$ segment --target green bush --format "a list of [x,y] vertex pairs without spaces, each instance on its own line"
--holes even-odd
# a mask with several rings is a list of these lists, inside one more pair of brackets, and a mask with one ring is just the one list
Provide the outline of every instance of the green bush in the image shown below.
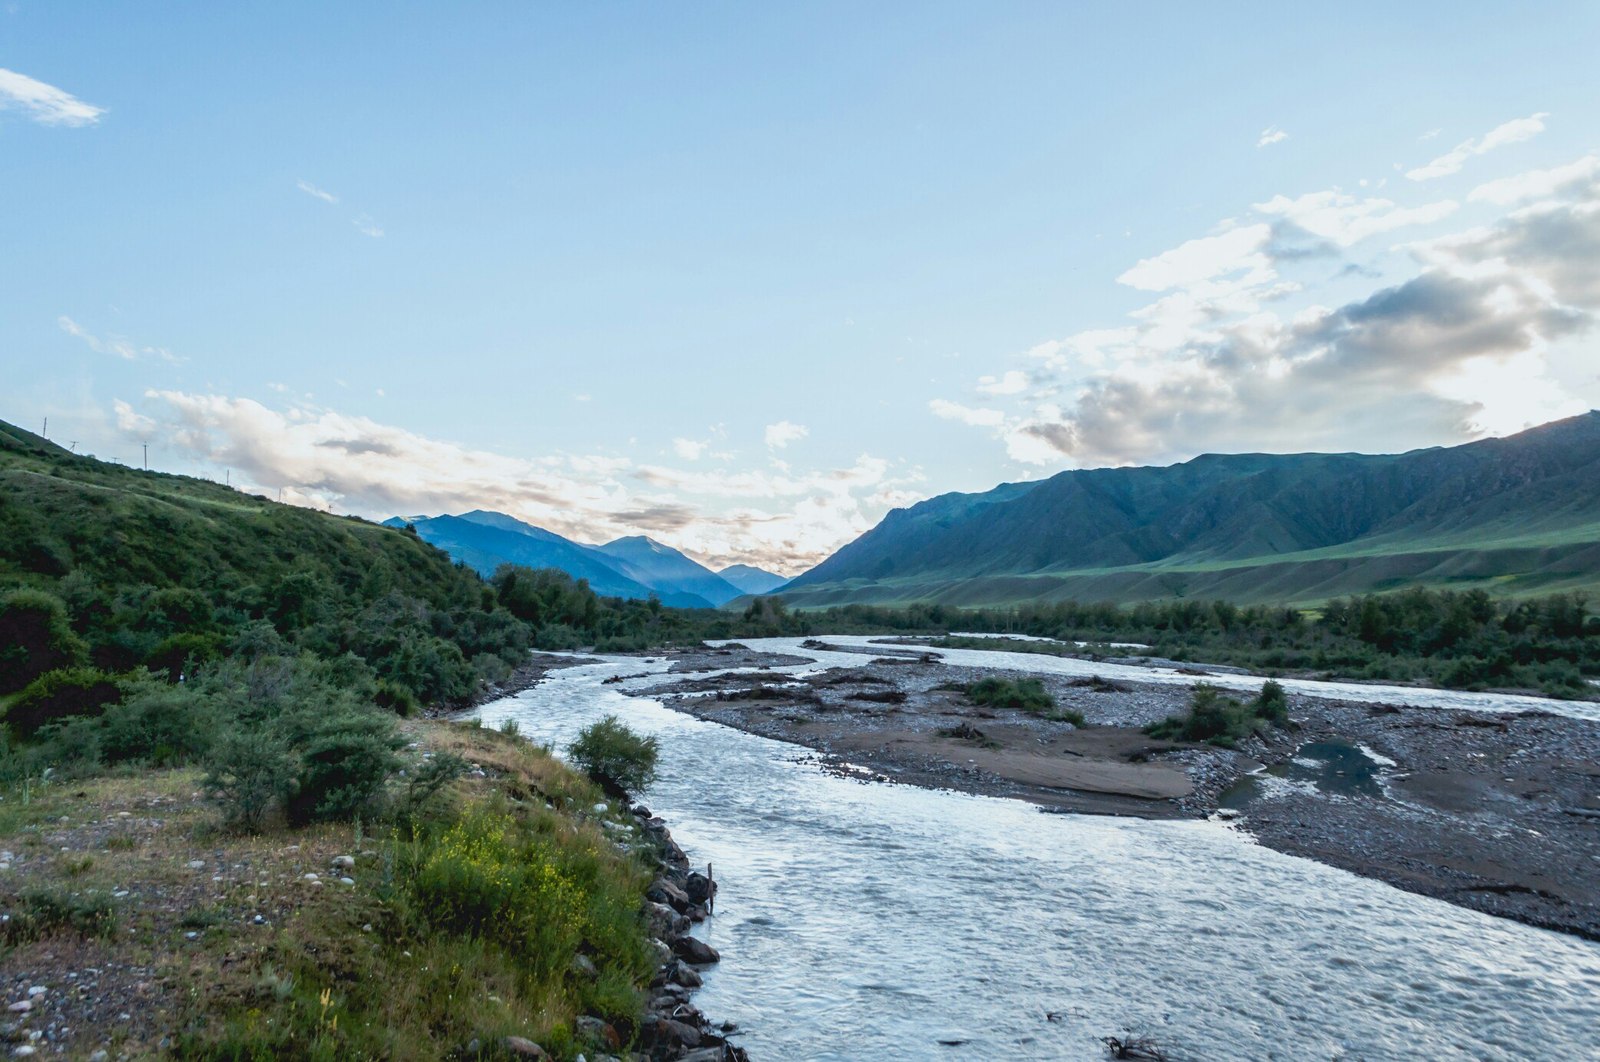
[[394,717],[375,709],[336,703],[294,713],[285,720],[288,746],[298,759],[294,788],[285,806],[291,823],[353,819],[359,815],[373,815],[387,782],[402,766],[395,753],[406,744],[396,733]]
[[1031,678],[1012,680],[990,677],[971,684],[965,687],[966,696],[975,704],[981,706],[1019,709],[1037,714],[1044,714],[1054,710],[1056,702],[1053,697],[1048,693],[1039,679]]
[[570,760],[614,796],[636,793],[648,787],[655,778],[659,755],[659,742],[656,737],[637,734],[613,715],[609,715],[583,730],[568,750]]
[[1247,704],[1225,695],[1221,689],[1207,683],[1198,683],[1193,690],[1190,711],[1184,715],[1174,716],[1145,728],[1146,733],[1159,738],[1195,742],[1206,742],[1230,748],[1240,739],[1268,725],[1283,725],[1287,723],[1287,697],[1281,685],[1268,679],[1259,695]]
[[5,713],[5,720],[14,736],[23,739],[31,738],[45,725],[64,721],[73,717],[97,715],[108,705],[120,702],[124,692],[117,676],[92,668],[71,668],[47,672],[30,683],[13,701]]
[[76,667],[87,662],[88,646],[72,631],[65,602],[52,594],[21,588],[0,598],[0,695],[24,688],[48,672]]
[[261,828],[270,812],[293,791],[298,763],[284,740],[279,735],[235,729],[216,742],[206,760],[207,773],[203,785],[209,797],[220,807],[226,826],[256,832]]
[[1269,679],[1264,684],[1254,703],[1254,711],[1258,717],[1276,725],[1285,725],[1289,722],[1287,693],[1282,685],[1276,681]]

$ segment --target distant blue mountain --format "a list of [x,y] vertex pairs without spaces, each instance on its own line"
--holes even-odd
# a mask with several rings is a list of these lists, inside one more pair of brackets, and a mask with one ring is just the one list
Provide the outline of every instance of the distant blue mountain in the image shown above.
[[732,584],[744,594],[759,595],[769,593],[787,584],[790,579],[751,565],[736,564],[723,569],[718,573],[723,579]]
[[[657,596],[665,605],[682,608],[713,608],[741,592],[677,551],[645,539],[623,539],[604,547],[591,547],[501,513],[477,510],[457,516],[394,518],[384,522],[390,526],[414,525],[418,536],[488,577],[504,562],[535,568],[555,568],[586,581],[597,594],[635,599]],[[695,586],[710,591],[711,597],[695,592]],[[648,547],[634,546],[635,542],[649,543]]]
[[643,536],[632,536],[618,539],[597,548],[601,552],[619,562],[621,571],[637,581],[662,593],[679,592],[694,594],[717,606],[743,594],[739,588],[677,550]]

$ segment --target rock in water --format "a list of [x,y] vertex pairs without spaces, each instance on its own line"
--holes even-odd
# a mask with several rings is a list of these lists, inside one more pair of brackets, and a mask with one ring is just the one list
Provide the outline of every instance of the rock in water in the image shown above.
[[676,954],[686,962],[697,965],[716,963],[720,961],[720,956],[716,949],[698,938],[685,936],[672,940],[672,947]]

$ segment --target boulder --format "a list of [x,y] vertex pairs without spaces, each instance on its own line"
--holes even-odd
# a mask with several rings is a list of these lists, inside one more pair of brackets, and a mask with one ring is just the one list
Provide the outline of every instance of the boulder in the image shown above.
[[720,955],[713,947],[701,940],[687,936],[675,938],[671,943],[672,950],[686,962],[697,965],[716,963],[720,961]]
[[711,899],[716,895],[717,887],[713,880],[698,872],[693,872],[687,878],[684,889],[690,901],[701,906],[706,906]]
[[668,906],[681,913],[687,910],[691,904],[691,900],[684,890],[666,878],[657,878],[646,891],[646,898],[656,903]]
[[655,1037],[660,1042],[692,1048],[700,1046],[701,1041],[701,1033],[691,1026],[668,1018],[658,1018],[654,1027]]
[[622,1046],[622,1039],[617,1029],[602,1019],[592,1016],[579,1016],[575,1022],[575,1029],[579,1036],[595,1043],[602,1043],[615,1050]]
[[548,1057],[542,1047],[530,1040],[519,1036],[509,1036],[503,1042],[505,1048],[515,1057],[540,1059]]

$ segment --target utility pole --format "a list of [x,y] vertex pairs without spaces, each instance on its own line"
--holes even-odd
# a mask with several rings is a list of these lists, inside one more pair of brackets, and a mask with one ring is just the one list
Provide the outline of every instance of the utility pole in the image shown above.
[[41,437],[48,439],[48,417],[43,418],[43,424],[41,433]]
[[71,451],[75,453],[76,446],[78,441],[72,441],[70,444]]
[[143,466],[145,470],[148,470],[148,443],[146,442],[142,444],[143,448]]
[[225,485],[231,488],[231,469],[227,469],[229,470],[225,470]]

